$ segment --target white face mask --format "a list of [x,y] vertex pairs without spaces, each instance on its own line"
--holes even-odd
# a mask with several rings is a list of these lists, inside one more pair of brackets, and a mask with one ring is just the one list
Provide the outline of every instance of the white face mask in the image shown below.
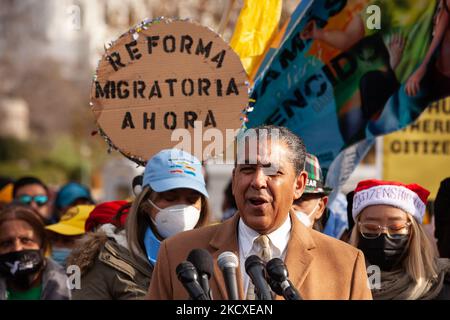
[[307,228],[312,227],[313,223],[312,219],[311,221],[311,216],[314,214],[318,207],[320,202],[320,199],[319,199],[312,211],[308,214],[303,212],[304,211],[295,211],[297,217]]
[[200,218],[200,210],[193,206],[184,204],[171,206],[162,209],[157,206],[149,199],[149,203],[153,205],[153,206],[160,211],[156,214],[156,219],[152,220],[156,227],[158,232],[163,238],[167,238],[180,232],[184,231],[191,230],[195,227],[198,222]]

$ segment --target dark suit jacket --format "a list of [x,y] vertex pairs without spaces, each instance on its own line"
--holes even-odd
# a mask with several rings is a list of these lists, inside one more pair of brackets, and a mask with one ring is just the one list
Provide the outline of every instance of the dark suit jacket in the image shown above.
[[[373,299],[368,285],[366,270],[363,253],[359,250],[345,243],[305,227],[295,216],[291,214],[292,227],[285,260],[289,273],[289,278],[298,290],[303,299]],[[214,300],[227,299],[227,294],[223,276],[221,271],[217,264],[217,257],[224,251],[232,251],[239,257],[239,248],[237,235],[239,216],[237,213],[234,217],[220,224],[184,232],[174,236],[162,242],[149,289],[148,298],[164,300],[171,299],[189,299],[188,294],[178,279],[175,271],[178,264],[186,259],[191,250],[197,248],[204,248],[210,252],[214,260],[214,277],[209,281]],[[238,267],[237,272],[239,295],[240,299],[244,299],[244,293],[240,268]]]

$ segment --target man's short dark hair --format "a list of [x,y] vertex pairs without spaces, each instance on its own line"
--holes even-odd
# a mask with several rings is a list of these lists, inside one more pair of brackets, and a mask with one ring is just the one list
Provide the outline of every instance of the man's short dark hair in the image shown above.
[[48,187],[39,179],[35,177],[30,176],[26,176],[21,178],[16,181],[15,182],[13,188],[13,198],[15,198],[17,193],[17,190],[24,186],[28,185],[37,184],[42,186],[46,191],[47,194],[48,192]]
[[[249,129],[247,129],[246,133],[249,130],[254,130],[255,133],[259,135],[259,132],[263,130],[267,132],[267,138],[275,137],[287,146],[289,150],[291,155],[289,160],[293,163],[294,169],[297,176],[304,170],[306,153],[306,148],[302,139],[287,128],[286,127],[271,125],[262,125],[257,127]],[[245,136],[245,132],[243,137],[238,136],[238,140]]]

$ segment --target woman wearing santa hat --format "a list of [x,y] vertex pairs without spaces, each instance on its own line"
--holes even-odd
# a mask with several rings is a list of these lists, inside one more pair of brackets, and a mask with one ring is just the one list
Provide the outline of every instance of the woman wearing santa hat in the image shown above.
[[369,281],[374,299],[450,299],[450,259],[440,259],[433,243],[428,237],[423,229],[422,222],[425,211],[429,191],[419,185],[377,180],[365,180],[358,183],[354,196],[352,213],[355,223],[350,240],[350,243],[362,250],[367,261]]

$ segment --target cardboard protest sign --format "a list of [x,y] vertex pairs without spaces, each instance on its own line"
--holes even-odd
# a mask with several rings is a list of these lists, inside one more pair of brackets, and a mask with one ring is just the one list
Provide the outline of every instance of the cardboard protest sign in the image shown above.
[[[181,140],[188,138],[191,150],[185,150],[194,154],[194,140],[202,149],[210,143],[212,137],[221,134],[225,137],[225,129],[239,129],[242,122],[242,112],[248,104],[248,92],[246,75],[239,58],[224,40],[211,30],[191,21],[162,19],[150,21],[145,21],[123,35],[108,48],[100,61],[91,91],[91,106],[101,132],[111,146],[139,164],[144,164],[153,155],[161,150],[179,145]],[[209,129],[214,129],[212,134],[203,135]]]

